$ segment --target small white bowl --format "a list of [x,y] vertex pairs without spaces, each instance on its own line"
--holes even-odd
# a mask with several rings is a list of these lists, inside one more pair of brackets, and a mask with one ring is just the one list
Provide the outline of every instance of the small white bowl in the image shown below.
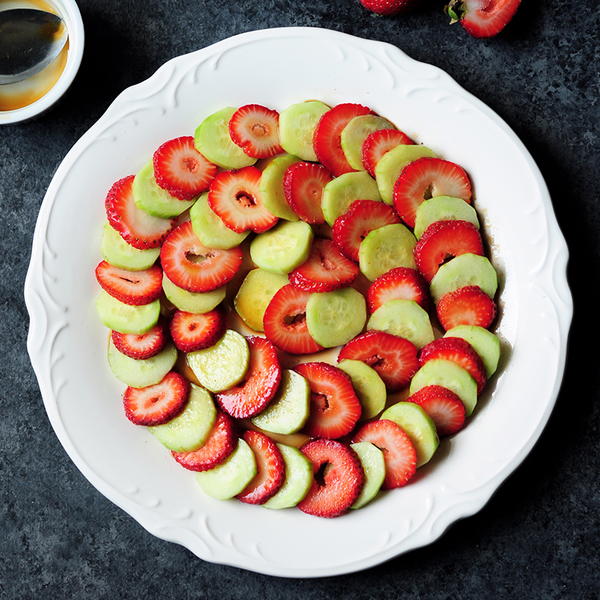
[[69,46],[67,60],[65,67],[57,82],[47,93],[33,103],[18,109],[6,111],[0,111],[0,125],[6,125],[21,122],[32,118],[47,110],[62,96],[72,83],[79,69],[83,54],[85,37],[83,23],[79,9],[75,0],[49,0],[64,20],[69,34]]

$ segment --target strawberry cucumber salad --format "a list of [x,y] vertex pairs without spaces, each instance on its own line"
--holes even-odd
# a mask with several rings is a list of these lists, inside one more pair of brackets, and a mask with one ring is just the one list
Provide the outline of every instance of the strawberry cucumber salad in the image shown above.
[[333,518],[369,503],[381,490],[406,486],[435,453],[441,437],[453,435],[465,426],[487,381],[498,367],[500,340],[489,329],[496,315],[497,274],[486,254],[468,175],[462,167],[438,156],[365,106],[348,102],[331,107],[313,100],[291,105],[280,113],[257,104],[223,109],[205,118],[192,136],[168,140],[155,151],[150,161],[136,174],[117,180],[107,194],[101,261],[95,275],[102,289],[95,305],[102,323],[110,329],[107,360],[115,377],[128,386],[123,395],[124,415],[135,425],[147,427],[180,466],[194,472],[199,487],[210,496],[280,509],[296,506],[307,514]]

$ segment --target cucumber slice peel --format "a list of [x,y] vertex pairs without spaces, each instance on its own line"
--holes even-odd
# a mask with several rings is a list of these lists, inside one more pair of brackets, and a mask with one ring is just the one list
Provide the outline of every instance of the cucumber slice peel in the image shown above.
[[322,115],[331,108],[320,101],[307,101],[291,105],[280,113],[279,122],[280,143],[283,149],[290,154],[298,157],[303,160],[314,162],[318,160],[313,147],[313,137],[316,126]]
[[162,285],[165,296],[176,308],[183,311],[198,314],[206,313],[214,309],[226,296],[226,286],[207,292],[190,292],[178,286],[169,280],[167,276],[163,273]]
[[213,212],[208,203],[208,193],[204,193],[197,200],[190,210],[190,217],[193,231],[203,245],[209,248],[224,249],[229,249],[240,245],[249,234],[249,232],[237,233],[227,227],[220,218],[220,217]]
[[341,132],[341,147],[348,162],[353,169],[359,170],[365,170],[362,159],[362,151],[363,143],[370,134],[376,131],[386,129],[396,129],[395,125],[386,119],[376,115],[362,115],[352,119]]
[[469,222],[479,229],[480,226],[477,213],[473,207],[462,199],[448,196],[436,196],[424,201],[417,209],[415,219],[414,234],[418,240],[430,224],[435,222],[445,220],[461,220]]
[[374,179],[365,171],[346,173],[333,179],[324,186],[321,201],[323,214],[327,223],[332,226],[337,218],[346,212],[350,205],[357,200],[366,200],[381,201],[381,199],[377,185]]
[[386,472],[383,452],[373,444],[369,442],[354,443],[350,446],[359,457],[365,477],[365,481],[360,494],[354,503],[350,508],[357,509],[362,507],[372,500],[378,493],[384,481]]
[[160,248],[154,248],[142,250],[134,247],[127,243],[115,229],[111,227],[109,223],[104,223],[101,250],[104,260],[114,266],[133,271],[144,270],[150,268],[156,261],[160,253]]
[[98,295],[96,299],[96,309],[101,322],[107,327],[113,330],[121,333],[141,335],[149,331],[157,323],[160,312],[160,301],[156,300],[148,304],[135,306],[126,304],[116,299],[103,290]]
[[281,155],[272,159],[264,169],[262,173],[259,185],[259,190],[261,195],[261,199],[266,209],[272,214],[280,218],[290,221],[298,221],[298,217],[288,204],[284,194],[283,183],[283,177],[288,167],[301,160],[295,156],[289,155]]
[[313,471],[311,463],[301,451],[293,447],[277,443],[285,464],[285,479],[283,484],[276,494],[269,499],[263,506],[272,509],[282,509],[294,507],[301,501],[302,501],[310,489],[313,479]]
[[460,325],[447,331],[444,337],[457,337],[463,339],[469,343],[480,357],[486,370],[487,378],[491,377],[496,371],[500,357],[501,351],[499,338],[493,333],[479,326]]
[[386,388],[384,382],[375,370],[364,362],[349,359],[345,359],[336,364],[340,369],[350,376],[353,386],[361,404],[362,410],[362,418],[365,419],[371,418],[379,414],[385,406],[387,398]]

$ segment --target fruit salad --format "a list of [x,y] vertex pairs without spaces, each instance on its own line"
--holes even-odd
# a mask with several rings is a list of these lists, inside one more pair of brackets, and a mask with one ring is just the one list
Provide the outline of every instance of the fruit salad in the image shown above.
[[488,380],[498,368],[500,340],[490,330],[496,317],[497,274],[487,255],[467,171],[401,132],[391,121],[356,103],[332,106],[313,100],[291,105],[281,112],[256,104],[223,109],[205,118],[192,135],[163,142],[138,173],[118,180],[107,193],[101,260],[95,271],[101,289],[95,305],[101,322],[110,329],[107,361],[115,377],[127,386],[121,398],[126,419],[147,429],[173,456],[173,465],[194,474],[201,494],[279,509],[296,507],[311,516],[336,517],[367,505],[381,492],[410,485],[417,470],[433,458],[442,438],[456,434],[467,425]]

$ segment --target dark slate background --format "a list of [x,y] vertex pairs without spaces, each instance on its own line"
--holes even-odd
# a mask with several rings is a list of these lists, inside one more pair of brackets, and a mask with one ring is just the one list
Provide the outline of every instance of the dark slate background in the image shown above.
[[[498,38],[486,41],[472,39],[458,26],[450,27],[441,11],[442,2],[426,2],[413,14],[384,19],[365,12],[356,0],[297,2],[282,0],[223,2],[168,0],[83,0],[79,2],[86,27],[87,45],[82,68],[72,88],[55,108],[34,122],[0,128],[0,282],[2,359],[0,363],[0,598],[291,598],[544,598],[599,598],[599,555],[598,346],[599,202],[600,177],[599,124],[600,9],[597,1],[525,0],[514,21]],[[395,44],[416,59],[438,65],[495,110],[516,130],[536,159],[550,187],[557,215],[572,253],[569,272],[576,308],[564,385],[551,421],[532,453],[479,514],[454,525],[438,542],[365,572],[342,577],[317,580],[277,579],[200,561],[183,548],[154,538],[97,492],[76,469],[56,439],[47,419],[25,348],[28,320],[22,295],[33,230],[41,200],[57,166],[74,142],[92,125],[121,90],[150,76],[166,60],[244,31],[278,26],[322,26]]]

